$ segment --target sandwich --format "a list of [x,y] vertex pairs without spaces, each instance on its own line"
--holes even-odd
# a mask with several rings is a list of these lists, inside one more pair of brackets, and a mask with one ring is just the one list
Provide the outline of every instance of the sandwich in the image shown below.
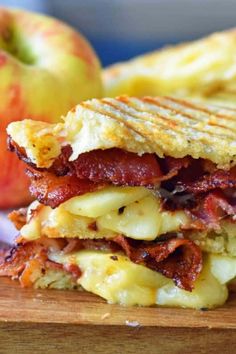
[[103,78],[105,89],[105,96],[110,97],[126,94],[131,96],[158,95],[168,95],[199,100],[206,100],[212,103],[223,103],[228,106],[235,106],[236,88],[236,73],[235,69],[236,61],[235,57],[236,45],[236,31],[234,29],[226,31],[212,34],[202,39],[186,43],[168,47],[136,57],[126,62],[114,64],[103,71]]
[[13,246],[5,252],[0,265],[0,275],[17,279],[23,287],[67,289],[82,289],[100,296],[109,302],[128,306],[135,305],[146,306],[157,305],[196,308],[211,308],[222,305],[228,297],[228,286],[236,275],[236,110],[201,104],[169,97],[147,97],[139,98],[122,96],[115,98],[94,99],[83,102],[70,111],[59,124],[54,124],[25,120],[8,125],[9,149],[26,163],[26,173],[30,180],[30,192],[36,200],[27,208],[12,212],[9,216],[19,231]]

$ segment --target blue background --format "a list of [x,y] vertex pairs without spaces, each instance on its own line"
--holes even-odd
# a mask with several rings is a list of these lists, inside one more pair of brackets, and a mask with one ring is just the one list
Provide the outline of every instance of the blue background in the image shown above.
[[81,31],[90,41],[93,45],[99,56],[104,66],[117,61],[126,60],[136,55],[156,49],[164,45],[194,39],[215,31],[236,26],[236,0],[117,0],[0,0],[0,5],[13,6],[45,13],[49,14],[65,21]]

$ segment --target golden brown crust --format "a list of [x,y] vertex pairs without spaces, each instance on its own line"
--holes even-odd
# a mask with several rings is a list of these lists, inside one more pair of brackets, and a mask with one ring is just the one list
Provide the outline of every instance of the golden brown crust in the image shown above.
[[17,145],[25,149],[27,156],[39,167],[49,167],[60,153],[62,146],[71,145],[73,152],[69,160],[75,160],[81,153],[99,149],[107,149],[115,147],[140,154],[149,153],[156,153],[159,157],[168,156],[179,158],[189,155],[196,159],[201,158],[210,160],[223,169],[236,164],[236,110],[230,109],[168,97],[148,97],[138,98],[122,96],[115,99],[109,98],[88,100],[80,104],[64,118],[64,122],[56,125],[48,124],[46,128],[44,122],[40,128],[40,122],[35,123],[29,120],[11,123],[8,128],[8,133]]

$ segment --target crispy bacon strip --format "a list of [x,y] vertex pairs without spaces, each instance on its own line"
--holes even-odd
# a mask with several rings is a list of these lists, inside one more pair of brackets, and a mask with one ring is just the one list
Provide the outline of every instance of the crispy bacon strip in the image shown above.
[[134,153],[115,148],[111,149],[105,150],[97,150],[82,154],[78,157],[76,161],[71,162],[71,166],[76,176],[81,179],[87,179],[96,182],[108,182],[113,184],[135,186],[152,186],[158,183],[159,179],[162,175],[158,162],[154,154],[145,154],[141,156]]
[[14,279],[19,279],[20,283],[23,287],[32,287],[36,279],[45,274],[47,270],[52,269],[59,271],[66,272],[72,275],[72,281],[78,279],[82,274],[79,268],[75,266],[71,267],[66,265],[66,266],[59,264],[48,259],[47,254],[47,248],[39,243],[35,242],[27,242],[29,243],[20,244],[16,245],[8,250],[4,252],[4,258],[3,255],[0,259],[0,276],[6,276],[10,277]]
[[29,242],[25,244],[20,244],[10,248],[5,254],[4,261],[0,266],[0,276],[8,276],[16,278],[23,272],[26,266],[27,262],[34,258],[36,260],[40,263],[44,264],[47,258],[45,251],[38,243]]
[[59,177],[49,172],[43,171],[37,171],[32,169],[28,169],[27,174],[31,180],[30,192],[38,201],[53,208],[57,207],[60,204],[74,196],[78,196],[83,194],[97,190],[105,186],[105,184],[97,184],[93,182],[86,180],[78,180],[78,178],[74,176],[61,176]]
[[217,190],[217,191],[212,192],[205,196],[205,198],[201,199],[195,208],[191,212],[192,215],[199,220],[201,220],[205,225],[206,229],[220,230],[220,223],[221,219],[227,216],[234,216],[236,213],[236,206],[231,205],[227,199],[221,191]]
[[162,175],[160,179],[161,183],[163,181],[170,180],[170,179],[178,174],[180,170],[185,169],[191,164],[192,160],[192,158],[190,157],[178,158],[166,157],[163,159],[159,159],[160,167],[161,165]]
[[153,187],[161,181],[172,177],[177,174],[180,169],[189,165],[189,158],[179,159],[167,158],[162,163],[163,173],[160,168],[157,157],[153,154],[145,154],[141,156],[118,149],[98,150],[87,153],[81,154],[76,161],[70,162],[68,160],[71,150],[69,147],[65,147],[60,155],[49,170],[40,170],[31,167],[26,171],[31,180],[30,192],[39,201],[54,208],[71,197],[93,191],[103,187],[109,183],[128,186],[142,186]]
[[[89,180],[98,183],[110,182],[114,184],[136,186],[136,185],[151,186],[157,183],[162,174],[155,154],[145,154],[141,156],[134,153],[115,148],[104,150],[96,150],[81,154],[75,161],[68,161],[73,149],[69,146],[64,146],[61,153],[48,170],[48,171],[58,176],[63,176],[67,175],[74,176],[81,180]],[[37,170],[43,170],[37,168],[28,158],[25,151],[9,138],[8,143],[9,149],[17,154],[17,156],[30,166]]]
[[209,174],[204,174],[199,178],[197,180],[186,182],[179,181],[179,185],[183,190],[187,192],[196,194],[205,192],[209,192],[210,190],[219,189],[217,188],[224,189],[229,188],[236,187],[236,167],[234,167],[228,171],[224,170],[216,170]]
[[60,155],[54,162],[50,170],[53,174],[60,175],[64,174],[75,175],[81,179],[88,179],[95,182],[107,182],[120,185],[139,186],[145,186],[150,187],[154,186],[161,181],[169,179],[176,175],[180,169],[185,168],[189,165],[191,158],[187,157],[181,159],[177,159],[170,157],[163,159],[158,158],[155,154],[149,154],[147,153],[141,156],[134,153],[115,148],[104,150],[96,150],[81,154],[75,161],[69,161],[69,157],[72,152],[71,147],[67,146],[62,149],[62,153]]
[[[122,185],[140,185],[152,187],[157,183],[170,180],[174,177],[173,184],[178,186],[180,190],[195,194],[209,191],[218,188],[224,189],[231,187],[236,187],[236,166],[230,170],[218,170],[213,163],[201,159],[195,160],[190,157],[179,159],[168,157],[161,159],[154,154],[146,154],[139,156],[134,153],[115,148],[104,150],[97,150],[82,154],[74,161],[68,161],[73,149],[69,146],[64,146],[60,155],[54,162],[51,168],[46,171],[59,176],[76,176],[80,179],[85,180],[87,179],[96,183],[104,182]],[[24,162],[38,170],[32,163],[26,155],[25,151],[9,138],[8,144],[10,150],[16,153]]]
[[[112,240],[91,240],[69,239],[67,244],[58,242],[58,245],[64,253],[69,253],[78,251],[82,249],[89,249],[110,251],[114,253],[120,253],[122,249],[132,262],[143,265],[172,279],[178,287],[191,291],[198,276],[202,268],[202,256],[200,248],[190,240],[184,239],[172,238],[157,242],[151,242],[137,241],[121,236],[119,236]],[[50,268],[68,272],[75,278],[81,275],[80,269],[75,264],[68,264],[64,266],[48,260],[47,253],[48,246],[42,239],[42,244],[35,242],[30,242],[18,245],[12,248],[5,254],[5,258],[0,267],[0,276],[9,276],[14,278],[18,278],[23,286],[32,286],[36,275],[41,276],[46,270]]]
[[200,248],[192,241],[185,239],[174,238],[161,242],[141,242],[137,248],[136,241],[118,235],[114,240],[116,242],[121,246],[128,257],[134,262],[138,264],[141,264],[155,271],[159,272],[165,276],[172,279],[178,287],[190,291],[194,288],[194,283],[202,269],[202,254]]

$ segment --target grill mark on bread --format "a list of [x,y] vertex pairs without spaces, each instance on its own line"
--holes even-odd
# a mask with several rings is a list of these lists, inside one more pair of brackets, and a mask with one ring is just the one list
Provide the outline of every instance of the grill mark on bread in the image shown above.
[[[170,107],[172,106],[165,105],[156,98],[149,97],[145,97],[141,99],[143,102],[148,101],[146,102],[151,102],[159,108],[162,109],[167,109],[171,112],[175,113],[176,112],[182,116],[182,118],[186,117],[191,119],[199,123],[201,122],[201,120],[198,119],[193,116],[192,116],[181,110],[176,111],[176,108]],[[226,131],[232,135],[231,132],[231,130],[235,130],[233,128],[230,130],[228,130],[225,126],[214,124],[220,128],[222,128]],[[185,129],[187,123],[189,128],[190,126],[190,129],[193,129],[192,125],[188,124],[189,123],[185,121],[184,123],[182,122],[177,122],[180,123]],[[194,129],[200,132],[203,132],[209,135],[211,135],[208,131],[201,129],[197,129],[196,125],[195,127],[194,125]],[[222,136],[222,134],[218,134],[214,130],[214,134],[216,134],[220,136]],[[180,125],[176,124],[176,127],[181,127]],[[184,100],[182,106],[184,109]],[[152,111],[149,110],[150,113],[153,114]],[[158,118],[159,116],[158,112],[154,112],[157,113]],[[211,124],[211,123],[208,119],[208,123]],[[203,120],[202,120],[203,123],[205,121]],[[166,97],[162,97],[162,99],[164,98]],[[169,99],[168,97],[165,99]]]
[[[216,117],[222,118],[226,120],[231,120],[229,121],[235,122],[235,119],[236,118],[225,115],[216,112],[215,110],[211,112],[206,106],[205,104],[204,107],[200,105],[198,105],[192,102],[183,100],[181,99],[175,99],[174,97],[164,96],[164,98],[168,99],[168,100],[184,106],[196,111],[205,113],[208,115],[212,116],[213,113]],[[233,110],[231,107],[230,110]],[[228,106],[227,109],[228,111]],[[214,106],[213,104],[212,106]],[[235,109],[234,111],[236,111]],[[226,128],[225,126],[224,128]]]
[[[155,117],[160,118],[166,123],[168,123],[166,125],[162,124],[158,121],[158,124],[163,126],[166,129],[170,131],[171,129],[178,133],[179,135],[184,136],[186,135],[186,132],[182,132],[182,126],[185,130],[187,129],[191,130],[194,128],[187,122],[178,122],[179,124],[175,121],[167,118],[160,115],[159,112],[154,111],[154,112],[150,110],[151,109],[144,107],[146,108],[145,112],[149,114],[149,119],[148,121],[154,124],[156,129],[156,122],[157,124]],[[143,111],[138,109],[134,101],[133,103],[132,98],[129,102],[129,105],[122,102],[123,104],[129,108],[130,108],[131,104],[135,112],[143,113]],[[144,119],[137,117],[134,113],[133,116],[130,112],[124,111],[123,110],[124,114],[125,114],[140,120],[141,122],[145,120]],[[212,134],[206,131],[201,129],[197,129],[195,125],[194,129],[200,133],[204,133],[210,137],[212,136]],[[111,106],[122,113],[122,111],[119,106],[114,105],[109,102]],[[148,139],[148,135],[150,134],[150,130],[146,132],[146,139]],[[203,141],[207,141],[206,137],[203,136],[201,139]],[[140,99],[138,100],[141,101],[145,104],[144,98]],[[160,109],[163,108],[160,103],[159,107],[158,105],[157,105]],[[222,134],[216,134],[221,137],[222,137]],[[120,96],[116,100],[116,101],[120,100]],[[195,120],[198,122],[200,121]],[[186,125],[183,124],[185,123]]]
[[179,114],[190,119],[190,120],[199,121],[193,117],[189,114],[186,113],[181,110],[177,110],[177,109],[170,106],[166,104],[165,104],[156,98],[152,97],[144,97],[143,100],[144,101],[152,104],[157,106],[158,107],[162,108],[167,109],[171,112]]
[[[169,104],[165,105],[162,103],[160,103],[159,106],[161,106],[167,109],[168,109],[174,113],[176,113],[188,118],[189,118],[197,122],[200,122],[199,119],[194,117],[189,114],[188,114],[180,109],[177,109],[168,105]],[[233,130],[236,134],[236,128],[231,127],[230,131],[228,128],[221,124],[219,124],[208,119],[208,121],[207,119],[209,125],[218,127],[218,128],[222,129],[226,132],[227,132],[226,136],[232,136],[232,132]],[[207,116],[212,116],[213,113],[215,117],[217,114],[212,112],[211,114],[209,110],[209,113],[207,114],[204,110],[203,113],[206,113]],[[185,101],[182,101],[181,107],[187,106],[187,107],[189,106],[185,105]],[[218,134],[217,131],[214,131],[214,134],[216,134],[220,136],[222,136],[222,134]],[[166,99],[171,101],[173,99],[169,99],[169,97],[165,97]],[[202,132],[203,132],[203,130],[201,129],[197,129]],[[222,115],[222,117],[220,118],[227,117]],[[159,104],[160,101],[157,100]],[[232,121],[234,122],[233,118]],[[207,132],[205,129],[204,131]],[[197,110],[197,109],[198,108],[194,109]],[[201,121],[204,122],[204,120]]]
[[[143,122],[143,120],[136,116],[136,115],[126,111],[126,110],[120,108],[122,107],[115,105],[115,104],[108,101],[105,100],[107,99],[103,99],[103,103],[104,102],[113,108],[127,116],[129,116],[129,118],[138,120],[141,122]],[[145,134],[140,133],[140,131],[135,130],[138,134],[142,136],[146,139],[148,139],[150,140],[147,134],[143,135]],[[165,117],[159,116],[158,118],[165,122],[169,119],[165,119]],[[165,128],[168,127],[169,129],[169,125],[167,124],[159,124],[161,125]],[[123,120],[122,122],[124,125],[127,121],[125,118],[125,123]],[[131,128],[134,130],[133,125]],[[136,111],[141,112],[136,109],[135,109]],[[155,123],[155,121],[154,121],[150,123]],[[127,107],[131,107],[129,106],[127,105]],[[114,117],[114,119],[118,119]]]
[[[160,101],[148,97],[147,100],[145,97],[144,99],[161,108],[167,109],[174,113],[174,114],[178,114],[189,119],[199,123],[199,120],[193,116],[190,115],[180,109],[177,109],[172,107],[167,104],[160,103]],[[214,123],[209,120],[208,119],[208,123],[211,125],[216,126],[220,128],[222,128],[228,132],[229,132],[228,129],[227,129],[222,125]],[[195,129],[201,132],[203,132],[203,130],[201,129],[197,129],[195,125]],[[206,133],[210,133],[205,130],[204,131]],[[236,133],[236,129],[231,129],[234,130]],[[222,136],[222,134],[218,134],[220,136]],[[217,132],[213,132],[216,134],[218,133]],[[184,106],[184,105],[185,104],[181,105]],[[192,126],[190,125],[189,125],[190,127]]]
[[[159,124],[166,128],[167,126],[167,128],[174,123],[175,123],[175,127],[177,124],[173,120],[161,115],[159,112],[154,112],[147,108],[145,112],[145,113],[149,114],[150,118],[149,122],[154,123],[156,126],[156,121],[155,117],[159,118],[163,122],[167,123],[168,124],[161,124],[159,121]],[[132,108],[135,112],[136,113],[144,113],[144,111],[138,108],[134,101],[131,100],[127,102],[121,100],[121,98],[120,96],[117,100],[121,102],[126,105],[127,108]],[[145,120],[141,118],[136,116],[136,115],[126,111],[127,110],[123,110],[124,113],[132,116],[136,119],[140,119],[138,120],[143,121]],[[142,99],[138,99],[141,101],[144,103],[145,103],[144,98]]]
[[[142,101],[150,103],[156,106],[161,109],[166,109],[173,113],[178,114],[182,116],[182,118],[186,117],[190,120],[197,122],[199,122],[199,121],[190,115],[188,115],[184,113],[180,110],[176,111],[173,107],[169,107],[168,105],[165,105],[159,101],[158,101],[151,97],[144,97],[142,100]],[[186,130],[186,120],[183,124],[183,122],[178,122],[178,123],[174,120],[172,120],[170,121],[174,123],[174,127],[177,128],[179,128],[184,127]],[[190,124],[188,124],[188,126],[191,130],[192,129],[192,125]],[[185,133],[182,133],[180,129],[179,134],[185,135]],[[195,129],[202,132],[202,130],[200,129],[196,129],[196,125],[195,128]],[[150,114],[151,114],[152,111],[149,110]],[[157,116],[159,117],[159,115],[157,112]]]
[[[142,122],[145,120],[143,119],[142,119],[136,115],[123,109],[121,109],[121,106],[116,106],[115,104],[105,100],[104,98],[103,101],[104,102],[114,108],[123,113],[127,116],[128,114],[131,119],[133,118]],[[156,122],[155,118],[152,112],[147,111],[144,113],[148,113],[151,117],[151,123],[155,124]],[[157,114],[158,118],[160,118],[162,122],[166,122],[170,121],[169,119]],[[132,105],[133,110],[137,111],[135,112],[138,113],[143,113],[143,111],[138,109],[135,105]],[[163,124],[160,122],[158,123],[164,127],[165,128],[170,126],[167,124]],[[130,101],[129,104],[126,104],[126,107],[131,108],[131,104],[134,103]],[[125,104],[124,102],[121,103]]]
[[[174,127],[173,126],[178,128],[178,133],[183,136],[185,135],[181,130],[180,125],[176,125],[178,124],[172,120],[168,119],[168,118],[161,115],[157,112],[155,112],[155,114],[151,111],[147,109],[145,112],[149,115],[147,122],[151,123],[156,126],[155,127],[156,129],[157,123],[155,117],[161,119],[161,122],[159,121],[158,120],[158,125],[162,126],[164,130],[171,130],[169,129]],[[135,120],[139,120],[142,124],[145,120],[141,118],[136,115],[126,111],[126,110],[121,111],[120,107],[113,104],[113,108],[115,108],[126,115],[128,115]],[[136,113],[143,113],[143,111],[139,109],[138,108],[133,101],[129,101],[129,105],[125,105],[129,108],[132,108],[135,112]],[[146,139],[148,139],[148,135],[151,131],[146,131],[145,136]],[[112,106],[111,102],[109,102],[109,105]],[[162,122],[163,122],[167,124],[163,124]],[[126,103],[121,102],[124,104]]]
[[[186,135],[185,132],[182,132],[182,127],[185,129],[193,129],[192,125],[187,122],[182,122],[170,119],[161,115],[159,112],[151,110],[147,107],[145,112],[149,114],[149,116],[147,120],[156,125],[156,121],[155,117],[160,119],[167,124],[163,124],[157,123],[168,129],[172,129],[179,132],[177,133],[183,136]],[[110,102],[105,99],[101,101],[105,102],[120,112],[140,120],[141,121],[145,120],[138,117],[133,112],[133,114],[127,110],[121,109],[121,107],[114,104]],[[117,100],[122,102],[122,104],[126,105],[129,110],[131,105],[135,112],[143,113],[132,100],[128,101],[121,101],[120,98],[122,97],[118,97]],[[211,137],[212,133],[222,138],[222,133],[218,133],[217,131],[211,132],[204,130],[200,127],[198,129],[195,125],[194,128],[198,132],[206,134]],[[166,108],[159,101],[154,104],[161,109]],[[145,104],[146,97],[138,100]],[[200,121],[192,116],[192,120],[200,123]],[[180,110],[180,114],[184,119],[185,114]],[[168,107],[168,110],[171,111],[170,107]],[[223,127],[224,130],[229,131]]]
[[[175,114],[179,114],[187,118],[196,122],[199,122],[199,120],[193,116],[183,111],[183,110],[172,107],[167,104],[161,103],[156,97],[155,99],[151,97],[145,97],[144,100],[153,104],[157,106],[162,108],[167,109]],[[221,128],[225,129],[226,128],[222,125],[217,125]],[[183,103],[181,106],[184,106],[184,100]],[[208,123],[211,124],[211,122]],[[167,100],[169,99],[168,97]],[[236,129],[234,129],[235,130],[236,132]],[[166,98],[165,96],[164,98]]]
[[136,133],[138,135],[144,137],[142,138],[146,138],[146,136],[142,134],[126,121],[126,120],[124,121],[120,119],[115,116],[110,112],[106,112],[104,113],[100,108],[102,107],[96,107],[96,111],[95,112],[94,108],[89,105],[85,105],[85,101],[82,105],[92,112],[97,113],[101,113],[99,114],[105,115],[112,119],[116,121],[118,121],[122,124],[127,128],[130,130],[130,129]]
[[[168,118],[163,116],[158,112],[155,112],[155,115],[150,109],[149,111],[148,109],[144,112],[149,114],[151,122],[152,123],[156,124],[156,121],[155,116],[157,117],[167,124],[160,124],[164,127],[177,126],[177,123],[171,119]],[[137,112],[135,113],[143,113],[143,111],[139,109],[135,103],[131,100],[126,102],[126,101],[121,100],[122,97],[119,97],[118,100],[119,101],[126,105],[126,107],[131,108]],[[144,120],[140,118],[136,116],[136,115],[126,111],[127,110],[123,110],[124,113],[127,114],[131,115],[135,118],[141,120],[139,121],[143,121]],[[139,100],[142,101],[145,103],[144,98],[142,99]]]

